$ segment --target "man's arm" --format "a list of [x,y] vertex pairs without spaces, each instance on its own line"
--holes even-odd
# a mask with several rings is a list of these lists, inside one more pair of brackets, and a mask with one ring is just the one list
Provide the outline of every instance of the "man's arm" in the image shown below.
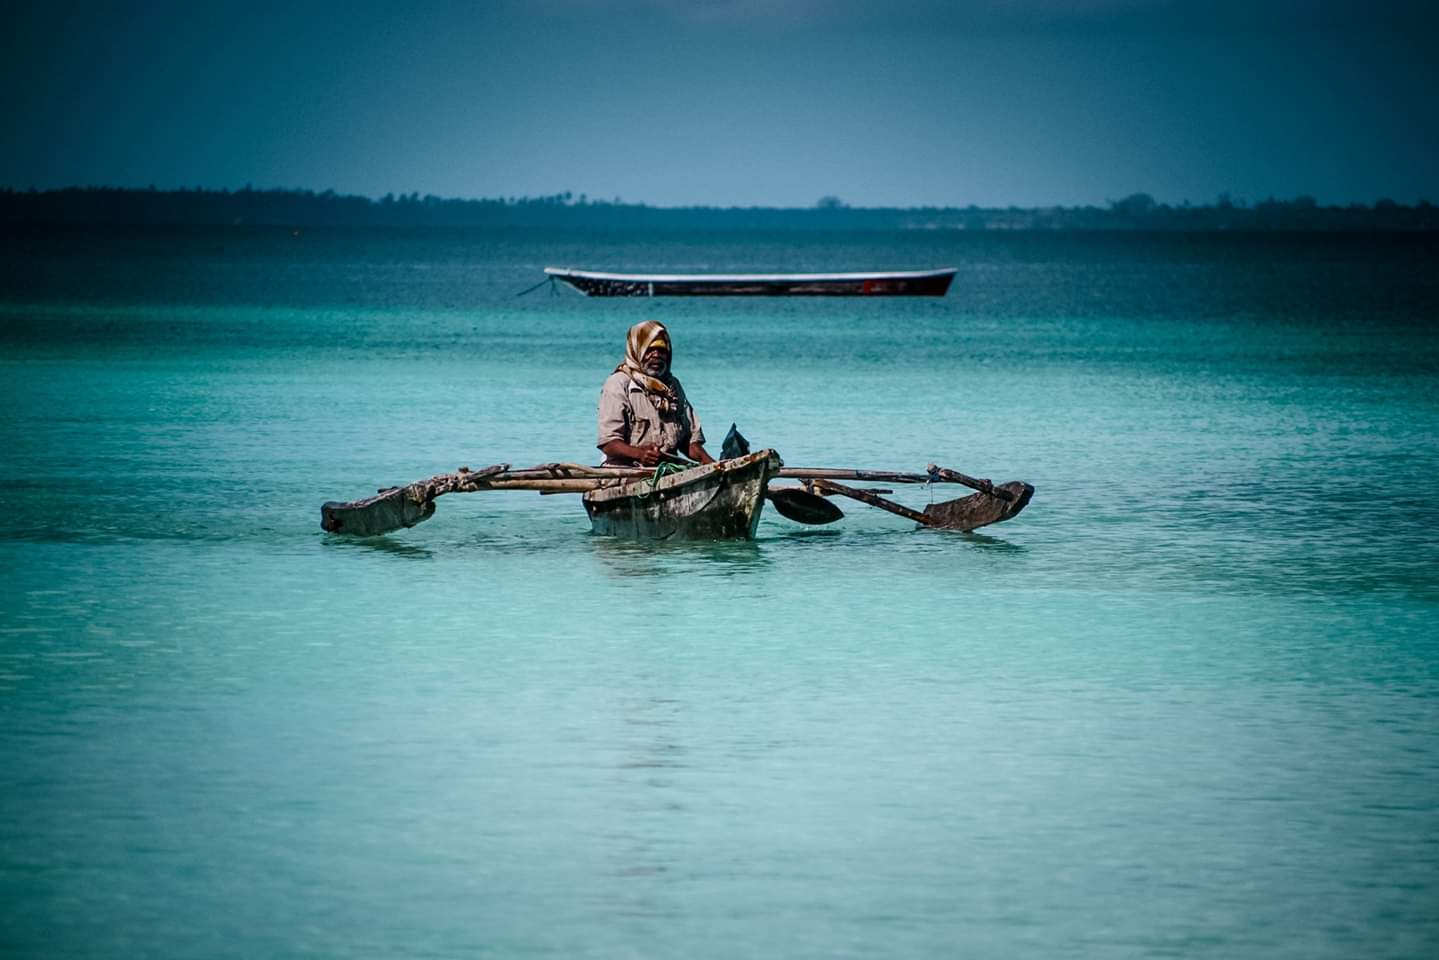
[[689,421],[691,439],[687,451],[690,458],[704,464],[715,462],[713,457],[705,450],[704,445],[705,438],[700,420],[692,405],[686,399],[684,407],[685,414]]
[[661,461],[662,457],[658,446],[654,444],[635,446],[620,440],[612,440],[603,444],[598,448],[605,454],[607,459],[627,459],[636,461],[645,466],[655,466]]
[[[613,440],[599,447],[608,459],[628,459],[637,461],[645,466],[654,466],[667,458],[654,443],[636,446],[617,440]],[[689,458],[703,464],[715,462],[700,442],[691,442],[687,451]]]
[[602,387],[598,409],[598,447],[610,461],[634,461],[647,466],[656,466],[660,458],[658,446],[651,444],[638,446],[628,443],[632,413],[629,407],[627,393],[627,382],[624,378],[612,375]]

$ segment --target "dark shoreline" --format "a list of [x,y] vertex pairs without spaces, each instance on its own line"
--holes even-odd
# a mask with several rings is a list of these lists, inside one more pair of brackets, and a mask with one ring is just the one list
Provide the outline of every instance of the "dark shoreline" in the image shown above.
[[975,207],[861,208],[832,204],[805,208],[739,207],[660,207],[576,198],[567,193],[535,198],[456,199],[410,194],[379,199],[304,190],[170,190],[73,187],[47,191],[0,190],[0,225],[320,227],[371,227],[553,230],[607,232],[703,230],[709,231],[1124,232],[1201,233],[1266,232],[1383,233],[1439,231],[1439,209],[1426,201],[1410,206],[1382,199],[1371,205],[1322,206],[1309,197],[1248,203],[1221,197],[1217,204],[1201,206],[1160,204],[1145,194],[1135,194],[1104,207],[983,208]]

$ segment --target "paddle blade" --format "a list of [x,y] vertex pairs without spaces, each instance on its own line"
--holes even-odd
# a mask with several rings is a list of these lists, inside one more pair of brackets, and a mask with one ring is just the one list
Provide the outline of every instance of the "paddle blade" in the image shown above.
[[1010,519],[1024,509],[1034,493],[1034,488],[1029,484],[1017,481],[1012,481],[995,487],[1014,493],[1014,499],[1010,502],[982,492],[956,499],[927,506],[923,512],[926,525],[967,532],[990,524]]
[[322,528],[329,532],[357,536],[373,536],[416,525],[435,514],[434,499],[415,500],[407,486],[388,490],[367,499],[347,503],[329,502],[322,505]]
[[767,497],[781,515],[796,522],[813,525],[822,525],[842,519],[844,515],[840,508],[825,498],[798,487],[783,487],[767,489]]

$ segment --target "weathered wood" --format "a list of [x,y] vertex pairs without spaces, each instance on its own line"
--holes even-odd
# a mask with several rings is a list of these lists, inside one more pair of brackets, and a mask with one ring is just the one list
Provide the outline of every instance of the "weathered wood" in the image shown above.
[[1027,506],[1034,492],[1033,486],[1019,481],[1012,481],[994,487],[994,494],[980,492],[965,497],[926,506],[925,516],[931,519],[930,525],[967,532],[991,524],[1011,519]]
[[1008,490],[1002,487],[995,487],[989,479],[977,479],[951,469],[929,464],[927,468],[929,474],[940,480],[961,484],[1007,501],[1013,502],[1017,497]]
[[619,478],[611,479],[581,477],[573,478],[513,479],[503,477],[476,484],[462,492],[480,492],[486,490],[518,490],[554,493],[585,493],[609,484],[627,482]]
[[509,464],[496,464],[477,471],[462,470],[457,473],[440,475],[403,486],[383,489],[374,496],[355,502],[328,502],[322,505],[322,529],[330,532],[358,536],[372,536],[415,525],[431,517],[435,512],[434,499],[439,495],[459,489],[462,483],[479,480],[502,473],[508,469]]
[[1012,518],[1027,505],[1035,489],[1030,485],[1016,480],[993,488],[994,494],[982,492],[954,500],[928,505],[923,512],[918,512],[902,505],[875,495],[872,491],[848,487],[829,480],[814,480],[814,486],[870,504],[926,526],[967,532],[991,524]]
[[359,536],[372,536],[415,525],[433,515],[435,509],[433,499],[414,497],[410,487],[388,489],[373,497],[348,503],[328,502],[322,505],[322,528],[328,532]]
[[752,539],[763,507],[767,482],[782,461],[773,450],[763,450],[747,456],[713,463],[649,480],[641,480],[603,486],[585,495],[584,503],[596,533],[635,539]]
[[[647,467],[607,467],[554,462],[512,471],[507,463],[471,470],[466,467],[403,486],[382,489],[374,496],[354,502],[328,502],[322,505],[322,528],[327,531],[367,537],[418,524],[435,514],[435,498],[445,494],[507,489],[586,494],[586,506],[593,516],[590,493],[642,482],[651,492],[668,483],[670,476],[655,482],[655,471]],[[972,529],[1015,516],[1027,503],[1034,488],[1016,481],[999,485],[931,464],[925,474],[842,468],[772,468],[766,476],[803,480],[818,493],[848,496],[927,525],[958,529]],[[929,506],[923,514],[877,496],[891,490],[858,490],[833,482],[840,480],[888,483],[959,483],[980,491],[987,500],[968,497]],[[758,496],[775,504],[776,509],[791,520],[815,524],[832,522],[844,516],[838,508],[802,488],[766,489],[761,483]],[[753,454],[709,465],[722,474],[759,455]],[[686,463],[685,476],[703,468]],[[757,522],[758,507],[749,518]],[[695,480],[710,475],[696,473]]]
[[845,480],[888,483],[932,483],[935,479],[928,474],[843,468],[786,467],[779,470],[778,477],[785,479],[812,480]]
[[851,498],[871,505],[925,525],[936,525],[923,514],[902,505],[878,496],[867,490],[849,487],[828,479],[816,479],[813,483],[816,488]]
[[513,471],[508,464],[497,464],[474,470],[464,466],[452,473],[438,475],[400,487],[383,488],[375,496],[352,502],[328,502],[322,505],[322,530],[357,536],[372,536],[416,525],[434,515],[434,500],[441,495],[496,489],[551,490],[582,493],[594,488],[598,483],[651,476],[652,470],[594,467],[568,463],[549,463]]
[[639,479],[652,477],[654,468],[637,467],[633,468],[619,467],[589,466],[571,463],[549,463],[518,470],[507,469],[499,474],[492,474],[460,471],[459,477],[480,480],[568,479],[581,478],[608,479]]
[[[811,525],[823,525],[841,520],[844,515],[842,510],[819,495],[799,487],[767,488],[765,497],[781,515],[795,522]],[[584,493],[614,482],[602,480],[577,479],[573,480],[539,481],[501,481],[495,484],[493,489],[518,489],[537,490],[543,495]]]

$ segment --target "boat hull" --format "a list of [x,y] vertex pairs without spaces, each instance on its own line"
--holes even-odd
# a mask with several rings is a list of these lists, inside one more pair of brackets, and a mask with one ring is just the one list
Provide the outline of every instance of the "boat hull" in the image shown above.
[[668,475],[657,480],[620,481],[585,494],[583,501],[595,534],[641,540],[744,540],[753,538],[762,512],[767,484],[782,466],[779,455],[770,449]]
[[611,274],[546,267],[546,273],[588,296],[616,297],[659,296],[946,296],[956,270],[892,273],[758,275],[669,275]]

